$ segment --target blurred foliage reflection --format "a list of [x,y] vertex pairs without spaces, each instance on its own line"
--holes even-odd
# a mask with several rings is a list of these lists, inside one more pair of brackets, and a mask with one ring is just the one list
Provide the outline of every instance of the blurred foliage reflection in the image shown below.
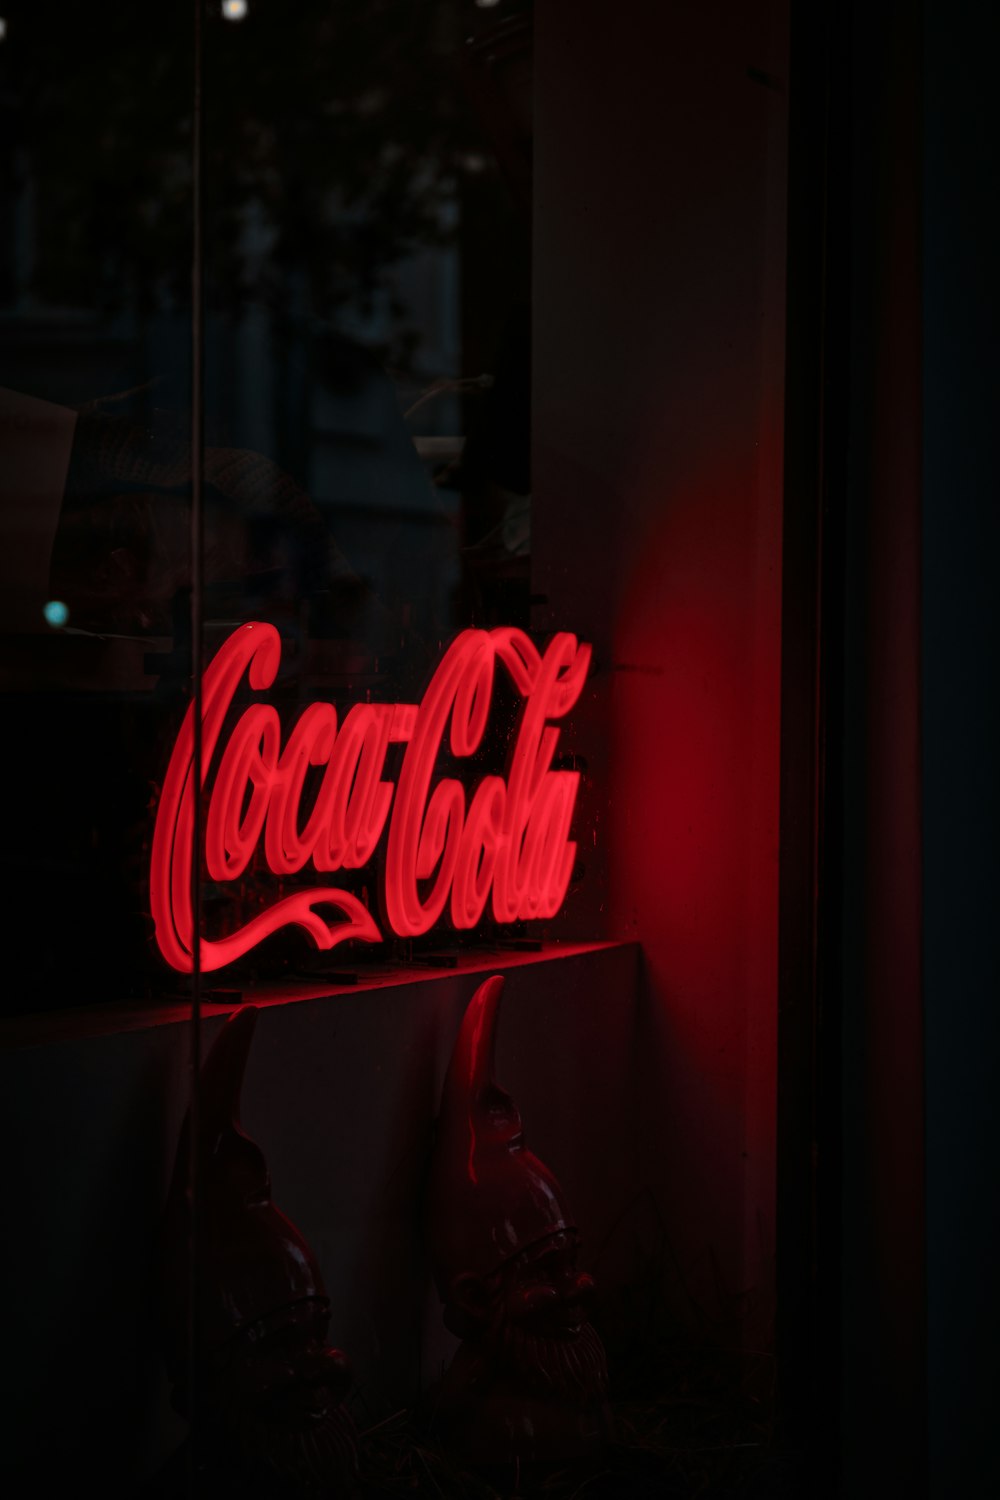
[[[495,170],[464,98],[458,77],[463,39],[482,12],[463,0],[254,0],[240,24],[227,23],[218,4],[207,6],[205,32],[205,118],[209,277],[214,308],[235,310],[249,299],[277,306],[290,295],[289,274],[313,309],[330,318],[342,309],[365,320],[381,301],[395,326],[395,362],[407,352],[404,310],[393,287],[391,269],[418,247],[446,243],[457,234],[453,203],[463,174]],[[21,292],[36,302],[142,315],[187,301],[190,251],[192,7],[174,4],[123,4],[110,0],[13,0],[2,57],[4,113],[7,119],[6,188],[16,198],[29,173],[36,250],[26,286],[18,284],[17,248],[8,234],[0,297],[7,304]]]

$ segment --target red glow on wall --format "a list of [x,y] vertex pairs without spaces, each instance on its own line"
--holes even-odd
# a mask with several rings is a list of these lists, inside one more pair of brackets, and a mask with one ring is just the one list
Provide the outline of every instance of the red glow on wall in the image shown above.
[[[239,880],[259,848],[271,873],[283,879],[311,866],[318,875],[368,864],[388,824],[383,901],[388,926],[400,937],[427,933],[447,913],[456,929],[475,927],[489,902],[498,923],[554,916],[565,899],[577,847],[569,837],[580,773],[552,769],[562,720],[578,700],[588,671],[591,649],[566,632],[554,635],[543,652],[519,629],[466,630],[449,646],[420,704],[357,704],[340,721],[333,703],[313,702],[300,715],[283,747],[278,710],[264,702],[246,707],[217,756],[226,719],[244,677],[255,692],[271,688],[280,664],[281,638],[270,624],[247,624],[226,640],[204,674],[202,698],[202,789],[215,768],[205,821],[204,868],[216,884]],[[151,904],[159,950],[175,970],[192,971],[195,932],[192,887],[194,848],[194,709],[191,705],[174,746],[157,811],[150,872]],[[370,911],[351,891],[316,884],[283,897],[230,935],[200,939],[200,963],[206,973],[233,961],[285,926],[301,927],[320,950],[350,939],[377,943],[383,936]],[[464,759],[478,752],[488,723],[498,660],[523,702],[505,777],[487,774],[471,789],[456,777],[434,777],[443,750]],[[397,786],[383,776],[390,744],[406,744]],[[324,768],[315,799],[303,823],[303,794],[311,768]]]

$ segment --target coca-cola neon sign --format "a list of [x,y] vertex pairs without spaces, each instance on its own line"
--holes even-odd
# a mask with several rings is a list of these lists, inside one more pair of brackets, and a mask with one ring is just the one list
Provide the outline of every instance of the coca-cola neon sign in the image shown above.
[[[265,692],[275,682],[281,658],[281,637],[272,625],[256,623],[241,626],[224,643],[204,673],[202,695],[202,790],[212,781],[201,850],[195,851],[195,704],[190,705],[172,752],[155,816],[149,891],[157,944],[167,963],[180,972],[192,971],[196,932],[192,887],[193,859],[200,858],[209,879],[220,884],[239,881],[259,848],[273,876],[284,879],[310,868],[318,876],[365,867],[373,857],[388,823],[381,908],[390,931],[407,939],[426,933],[447,914],[459,930],[476,926],[489,904],[499,923],[554,916],[565,899],[577,849],[570,832],[580,778],[577,771],[552,768],[562,720],[578,701],[589,669],[590,648],[568,633],[556,634],[542,651],[518,628],[466,629],[447,649],[420,704],[354,704],[340,720],[332,702],[313,702],[301,713],[283,746],[279,712],[265,701],[247,705],[220,748],[222,732],[244,678],[252,691]],[[297,925],[322,950],[351,939],[375,944],[384,937],[371,911],[353,892],[322,882],[280,897],[233,933],[198,939],[200,966],[206,973],[235,961],[279,929]],[[523,702],[505,776],[485,774],[472,789],[454,776],[435,776],[445,745],[456,759],[475,755],[487,729],[498,661]],[[397,783],[383,777],[392,744],[405,746]],[[314,797],[303,796],[309,778],[320,778]]]

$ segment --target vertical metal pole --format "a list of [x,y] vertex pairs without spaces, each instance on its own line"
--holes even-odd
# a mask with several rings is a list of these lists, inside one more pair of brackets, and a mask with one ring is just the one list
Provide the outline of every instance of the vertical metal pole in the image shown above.
[[191,284],[192,309],[191,474],[191,664],[194,713],[193,818],[192,900],[193,914],[190,1074],[190,1145],[191,1235],[189,1358],[188,1384],[192,1427],[190,1485],[192,1496],[197,1490],[196,1470],[199,1442],[198,1321],[200,1202],[199,1154],[202,980],[200,931],[201,923],[202,771],[203,749],[202,727],[203,509],[204,421],[203,403],[204,340],[203,303],[203,0],[194,0],[192,135],[192,197],[193,219]]
[[840,1409],[840,943],[840,866],[843,591],[850,291],[846,129],[851,34],[846,0],[794,0],[791,5],[783,532],[777,1148],[777,1288],[776,1347],[783,1442],[808,1456],[803,1481],[817,1497],[835,1493]]

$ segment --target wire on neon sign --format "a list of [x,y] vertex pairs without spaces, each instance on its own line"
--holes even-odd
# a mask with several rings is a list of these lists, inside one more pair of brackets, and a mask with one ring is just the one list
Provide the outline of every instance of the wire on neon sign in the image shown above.
[[[313,702],[301,714],[284,744],[277,709],[263,702],[247,706],[221,748],[222,729],[244,678],[254,691],[265,692],[277,678],[281,640],[273,625],[243,625],[225,642],[204,673],[202,697],[202,789],[216,766],[204,827],[203,864],[213,882],[238,881],[259,848],[270,871],[280,879],[311,868],[318,877],[367,865],[388,826],[383,897],[384,917],[394,934],[411,939],[428,931],[447,914],[459,930],[476,926],[488,905],[498,923],[554,916],[566,896],[577,846],[569,837],[580,773],[552,768],[563,718],[578,701],[589,669],[591,649],[568,633],[556,634],[541,653],[526,634],[514,628],[463,631],[447,650],[420,704],[356,704],[340,720],[332,702]],[[195,818],[194,705],[190,706],[174,747],[158,805],[152,847],[150,891],[157,943],[166,962],[181,972],[192,971],[195,930],[192,890]],[[369,909],[351,892],[323,882],[283,896],[232,934],[200,940],[200,964],[206,973],[235,961],[279,929],[297,925],[322,950],[350,939],[379,943],[383,935]],[[523,703],[506,775],[484,775],[471,792],[456,777],[434,777],[443,746],[460,759],[479,750],[489,718],[497,663],[501,664]],[[383,777],[392,744],[406,744],[397,784]],[[312,807],[303,817],[303,793],[312,768],[324,768]]]

